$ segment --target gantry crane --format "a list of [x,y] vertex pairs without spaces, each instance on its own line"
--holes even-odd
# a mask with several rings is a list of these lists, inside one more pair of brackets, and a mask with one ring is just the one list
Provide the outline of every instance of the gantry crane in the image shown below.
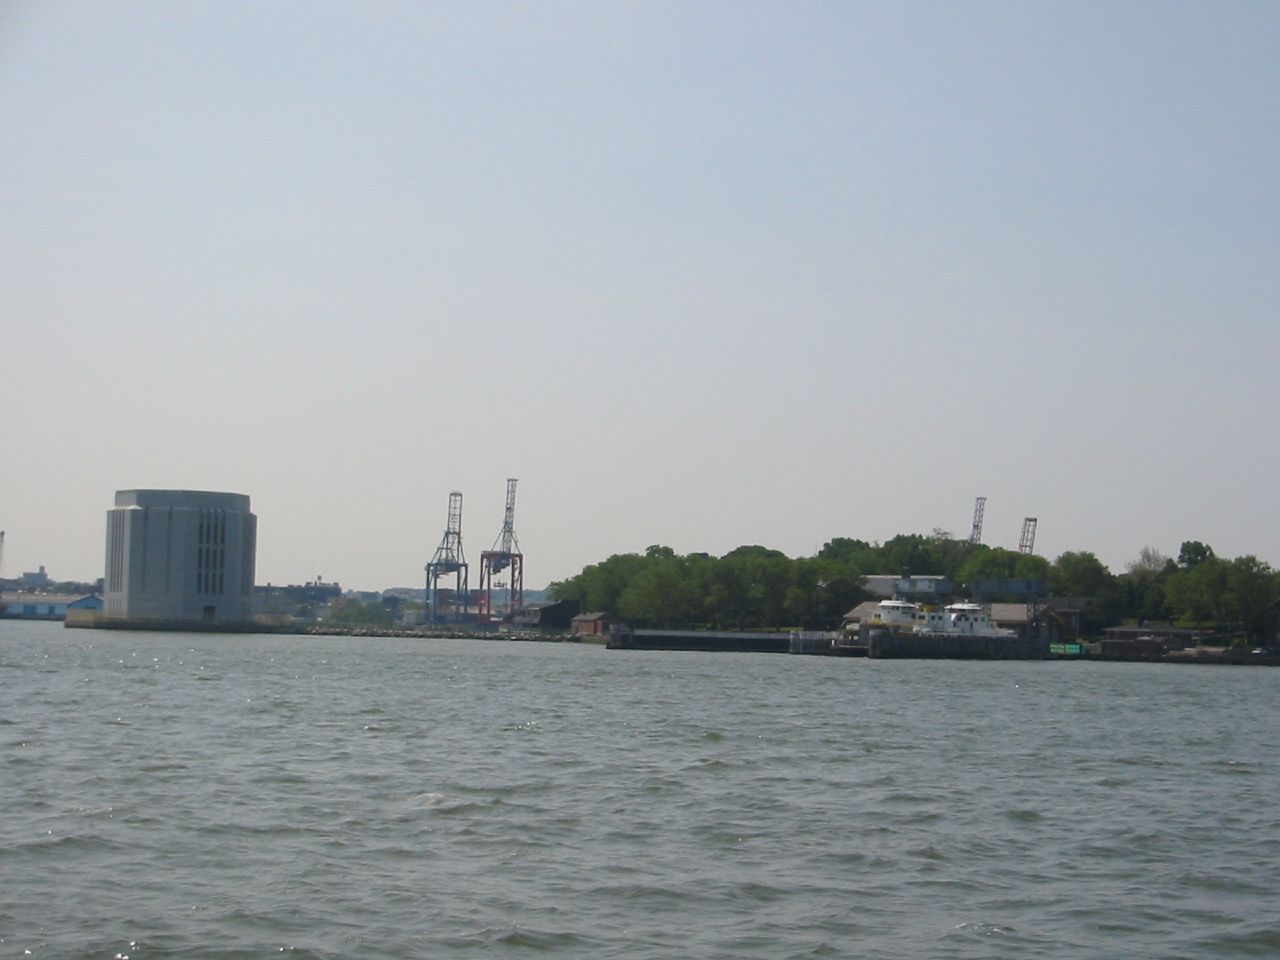
[[514,529],[514,514],[517,479],[509,478],[507,482],[506,506],[502,530],[491,549],[482,552],[478,604],[478,614],[480,621],[492,619],[493,611],[492,593],[495,586],[500,588],[505,585],[493,579],[504,571],[508,572],[506,612],[508,617],[523,606],[523,558]]
[[450,492],[447,526],[441,542],[431,560],[426,566],[426,603],[431,622],[438,622],[445,619],[439,610],[438,583],[441,576],[454,575],[455,583],[454,619],[458,621],[465,619],[469,607],[468,578],[468,568],[463,551],[461,535],[462,511],[462,492]]

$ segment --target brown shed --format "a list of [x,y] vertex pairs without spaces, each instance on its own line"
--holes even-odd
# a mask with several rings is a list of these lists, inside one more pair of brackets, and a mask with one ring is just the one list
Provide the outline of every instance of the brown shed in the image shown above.
[[607,614],[602,612],[587,612],[574,617],[571,622],[571,631],[574,636],[602,636],[608,633],[611,621]]

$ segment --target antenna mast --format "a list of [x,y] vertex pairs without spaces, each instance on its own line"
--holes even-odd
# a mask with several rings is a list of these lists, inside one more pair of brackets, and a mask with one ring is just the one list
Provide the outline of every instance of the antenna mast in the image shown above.
[[445,618],[439,608],[438,582],[441,576],[453,574],[455,578],[454,619],[460,621],[465,618],[468,608],[468,568],[463,551],[461,535],[462,513],[462,492],[455,491],[450,493],[447,527],[440,544],[425,569],[427,573],[426,592],[426,602],[431,622],[442,622]]
[[1032,554],[1034,550],[1034,545],[1038,521],[1036,517],[1025,517],[1019,543],[1018,552],[1025,554]]
[[987,499],[984,495],[976,497],[972,526],[969,541],[972,544],[980,544],[981,542],[985,504]]
[[480,620],[492,619],[493,613],[492,593],[494,586],[501,588],[503,584],[494,582],[494,577],[505,570],[509,570],[509,581],[506,585],[507,593],[506,613],[508,617],[523,606],[523,558],[514,529],[514,516],[517,479],[509,478],[507,482],[506,504],[502,530],[491,549],[481,553],[481,562],[478,611]]

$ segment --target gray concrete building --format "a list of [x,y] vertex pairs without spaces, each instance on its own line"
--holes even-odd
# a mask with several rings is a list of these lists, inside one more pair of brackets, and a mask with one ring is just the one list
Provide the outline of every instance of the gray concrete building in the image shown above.
[[126,490],[117,492],[113,509],[107,515],[106,570],[103,617],[114,619],[215,623],[245,622],[251,620],[251,599],[255,577],[256,517],[250,510],[250,498],[243,494],[177,490]]

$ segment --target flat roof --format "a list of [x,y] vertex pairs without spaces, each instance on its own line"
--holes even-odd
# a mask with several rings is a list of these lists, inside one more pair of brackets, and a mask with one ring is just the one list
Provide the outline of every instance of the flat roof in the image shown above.
[[244,494],[227,492],[169,489],[140,489],[117,490],[115,497],[115,507],[178,507],[234,510],[248,512],[250,508],[250,497]]

